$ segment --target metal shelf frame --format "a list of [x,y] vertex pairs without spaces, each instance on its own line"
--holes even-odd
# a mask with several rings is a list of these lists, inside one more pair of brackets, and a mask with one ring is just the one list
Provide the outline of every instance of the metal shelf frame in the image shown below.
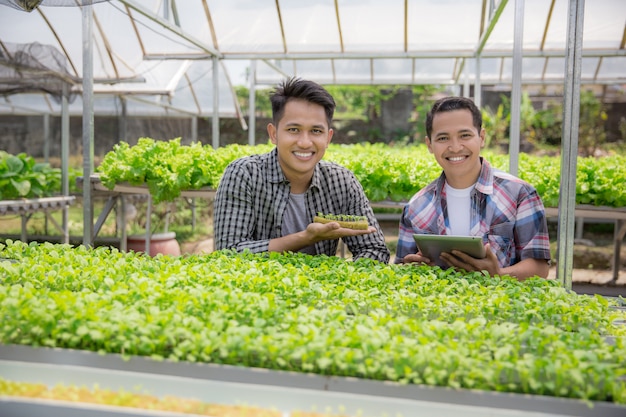
[[[48,221],[50,221],[61,234],[63,243],[69,243],[68,212],[69,205],[73,204],[75,200],[75,196],[56,196],[52,197],[27,199],[7,200],[0,201],[0,215],[19,215],[21,218],[21,240],[27,243],[27,224],[33,214],[40,212],[44,213]],[[63,210],[63,218],[61,225],[51,216],[50,211]]]

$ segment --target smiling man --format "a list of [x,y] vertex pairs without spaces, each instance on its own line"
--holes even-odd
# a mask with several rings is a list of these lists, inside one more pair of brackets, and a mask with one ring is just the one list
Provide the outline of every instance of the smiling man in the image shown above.
[[550,253],[546,216],[543,203],[533,186],[510,174],[493,168],[479,153],[485,144],[485,131],[482,127],[482,114],[472,100],[462,97],[446,97],[435,102],[426,119],[426,145],[444,171],[441,176],[416,194],[404,208],[399,227],[399,239],[395,263],[422,263],[434,266],[437,260],[425,258],[418,249],[412,234],[480,236],[486,249],[486,258],[477,259],[457,250],[441,254],[441,260],[448,266],[469,271],[486,271],[491,275],[511,275],[521,280],[533,276],[548,277]]
[[[271,142],[277,146],[266,154],[247,156],[234,161],[227,167],[217,190],[214,206],[214,235],[216,249],[249,250],[253,252],[299,252],[335,256],[339,239],[343,239],[355,260],[364,257],[387,263],[390,256],[383,234],[360,184],[351,171],[337,164],[322,159],[333,135],[331,125],[335,107],[335,100],[323,87],[311,81],[291,77],[279,85],[270,96],[273,117],[267,128]],[[313,219],[318,213],[366,216],[370,227],[364,230],[357,230],[341,227],[338,222],[314,223]]]

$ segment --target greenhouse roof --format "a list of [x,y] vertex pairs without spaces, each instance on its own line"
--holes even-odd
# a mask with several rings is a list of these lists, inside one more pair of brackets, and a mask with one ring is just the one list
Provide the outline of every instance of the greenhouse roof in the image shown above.
[[[233,85],[272,85],[289,75],[309,78],[324,84],[436,84],[453,86],[478,83],[496,89],[509,90],[512,82],[515,25],[523,23],[521,78],[525,88],[563,89],[568,39],[568,0],[526,0],[522,3],[502,0],[261,0],[112,0],[93,3],[93,75],[94,109],[96,114],[119,114],[120,98],[124,96],[128,114],[184,114],[209,116],[217,105],[221,117],[240,117],[233,91]],[[0,90],[5,96],[0,102],[0,113],[56,113],[59,105],[38,83],[44,79],[57,78],[77,93],[81,92],[83,72],[83,12],[76,4],[91,3],[87,0],[44,0],[30,13],[11,5],[22,1],[0,0]],[[585,2],[581,83],[601,87],[604,93],[622,96],[626,87],[626,2],[622,0],[595,0]],[[17,58],[25,54],[41,64],[31,74]],[[80,95],[70,105],[76,114],[81,111]],[[523,18],[516,16],[516,4],[523,4]],[[35,82],[16,89],[25,78]]]

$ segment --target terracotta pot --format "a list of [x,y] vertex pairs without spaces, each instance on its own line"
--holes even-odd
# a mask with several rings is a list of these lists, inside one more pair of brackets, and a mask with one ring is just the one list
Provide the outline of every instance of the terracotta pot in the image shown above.
[[[177,241],[175,232],[163,233],[153,234],[150,239],[150,256],[154,256],[158,254],[177,256],[181,255],[181,251],[179,243]],[[127,251],[145,252],[145,243],[146,245],[145,235],[132,235],[127,237]]]

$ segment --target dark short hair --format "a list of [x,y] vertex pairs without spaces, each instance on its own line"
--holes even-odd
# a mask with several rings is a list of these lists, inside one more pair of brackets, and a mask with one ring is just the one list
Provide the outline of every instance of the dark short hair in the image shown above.
[[272,114],[273,122],[276,126],[283,116],[286,103],[292,99],[300,99],[317,104],[323,107],[325,111],[328,125],[330,127],[333,117],[336,104],[331,94],[320,85],[312,81],[293,77],[285,80],[278,85],[270,95],[270,100],[272,107]]
[[428,137],[430,138],[432,133],[432,128],[434,116],[438,113],[465,109],[470,111],[472,115],[474,127],[480,132],[482,125],[482,114],[480,110],[471,99],[464,97],[450,96],[452,97],[445,97],[438,100],[434,103],[427,115],[426,120],[426,132]]

